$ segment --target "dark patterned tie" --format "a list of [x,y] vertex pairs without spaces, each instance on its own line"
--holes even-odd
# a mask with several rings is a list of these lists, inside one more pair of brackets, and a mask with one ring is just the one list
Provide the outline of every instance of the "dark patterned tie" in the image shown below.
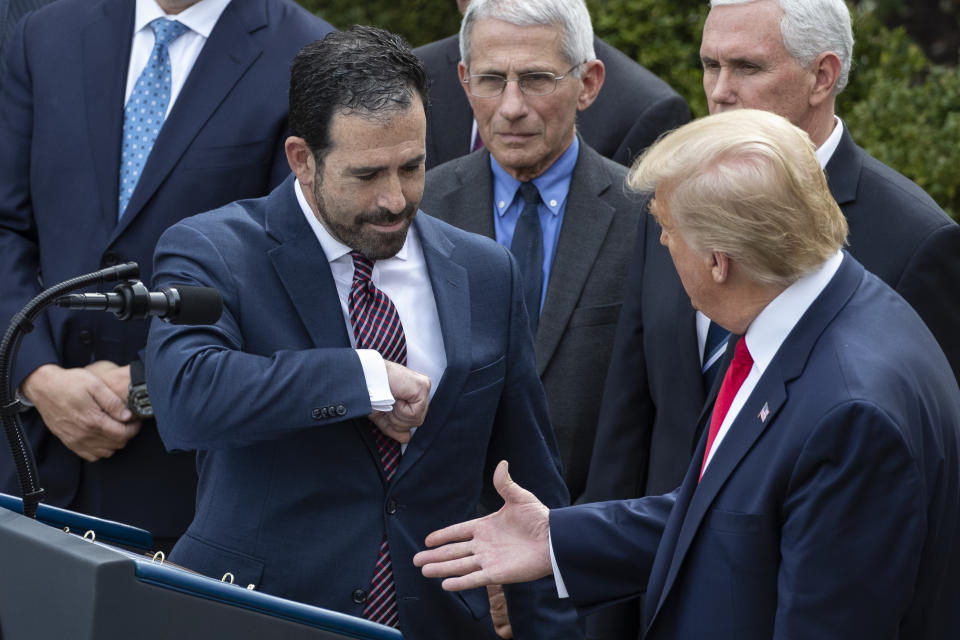
[[[376,350],[386,359],[405,366],[407,353],[403,328],[396,308],[387,295],[372,284],[373,261],[356,252],[351,252],[355,270],[349,297],[349,313],[357,348]],[[375,572],[363,612],[364,617],[372,621],[394,627],[399,627],[399,615],[388,541],[384,533],[378,555]],[[392,481],[401,457],[401,446],[397,441],[384,435],[372,422],[370,426],[373,434],[387,481]]]
[[510,249],[518,263],[523,286],[524,297],[529,317],[531,330],[535,335],[538,324],[543,276],[543,238],[538,209],[541,198],[536,186],[531,182],[522,182],[518,188],[525,203],[516,225]]
[[721,362],[727,347],[730,332],[711,321],[709,327],[705,342],[702,371],[705,393],[709,395],[721,366]]

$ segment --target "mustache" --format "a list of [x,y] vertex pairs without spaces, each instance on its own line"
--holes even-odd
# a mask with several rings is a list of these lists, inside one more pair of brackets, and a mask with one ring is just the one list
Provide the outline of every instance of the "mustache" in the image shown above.
[[362,214],[357,218],[355,222],[357,226],[364,224],[386,225],[411,219],[415,216],[418,209],[418,205],[407,205],[399,214],[394,213],[387,209],[381,208],[374,212]]

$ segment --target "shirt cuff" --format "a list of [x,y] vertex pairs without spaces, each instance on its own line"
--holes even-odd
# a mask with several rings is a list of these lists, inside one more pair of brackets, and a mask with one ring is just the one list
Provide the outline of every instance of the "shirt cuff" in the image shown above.
[[357,349],[356,352],[360,360],[366,383],[371,405],[373,411],[388,412],[392,410],[395,400],[390,390],[385,363],[379,352],[369,349]]
[[565,584],[559,570],[559,568],[556,560],[552,543],[552,538],[548,528],[548,539],[551,563],[553,571],[553,575],[555,580],[558,597],[562,599],[569,597]]
[[35,405],[23,395],[19,387],[15,391],[15,399],[20,403],[24,410],[35,407]]

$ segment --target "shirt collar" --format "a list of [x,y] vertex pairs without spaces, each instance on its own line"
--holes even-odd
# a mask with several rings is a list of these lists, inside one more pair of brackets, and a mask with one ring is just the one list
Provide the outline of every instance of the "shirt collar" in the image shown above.
[[165,17],[179,21],[192,31],[197,33],[205,38],[209,37],[220,16],[231,0],[202,0],[181,12],[175,15],[167,15],[155,0],[136,0],[134,32],[147,28],[150,22],[157,18]]
[[841,139],[844,127],[842,121],[838,117],[834,116],[835,120],[835,125],[832,132],[820,147],[815,150],[816,157],[820,165],[821,169],[825,168],[839,144]]
[[[307,221],[318,240],[329,262],[333,262],[350,253],[352,249],[335,238],[330,233],[315,214],[304,196],[301,184],[295,179],[294,186],[296,198]],[[408,255],[408,246],[412,234],[408,232],[408,236],[400,250],[394,257],[401,260],[406,260]]]
[[[543,205],[547,207],[553,215],[558,215],[563,209],[569,189],[573,171],[578,158],[579,148],[579,139],[575,135],[573,141],[560,157],[542,174],[532,180],[540,193]],[[521,182],[509,174],[502,168],[491,154],[490,161],[494,179],[494,200],[496,213],[504,215],[515,198]]]
[[838,269],[843,259],[843,253],[839,250],[813,272],[800,278],[788,287],[764,308],[750,325],[744,337],[753,360],[762,375],[791,331],[809,307],[825,288]]

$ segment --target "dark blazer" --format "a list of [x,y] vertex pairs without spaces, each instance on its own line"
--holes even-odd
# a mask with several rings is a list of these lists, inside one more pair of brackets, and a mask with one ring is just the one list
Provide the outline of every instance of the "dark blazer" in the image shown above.
[[[659,226],[648,215],[633,258],[606,384],[587,485],[582,502],[659,495],[679,486],[699,435],[696,419],[708,395],[702,384],[694,312],[666,249],[659,244]],[[960,375],[960,348],[956,328],[960,322],[960,274],[960,229],[918,186],[868,155],[846,132],[826,168],[830,188],[849,222],[849,251],[871,271],[900,293],[922,317],[948,356],[955,375]],[[603,617],[624,616],[620,622],[608,621],[614,631],[607,634],[594,630],[592,638],[634,638],[639,614],[635,604],[598,614]]]
[[[124,96],[135,6],[130,0],[63,0],[37,10],[20,23],[8,48],[8,72],[0,101],[0,245],[0,322],[4,323],[44,286],[130,259],[140,263],[142,280],[150,282],[153,248],[162,231],[183,217],[223,205],[235,199],[265,194],[290,172],[282,150],[287,128],[287,88],[290,62],[299,48],[333,29],[288,0],[232,0],[216,24],[159,135],[123,218],[117,223],[117,199]],[[152,423],[145,423],[139,434],[110,459],[87,464],[59,443],[33,412],[24,415],[49,503],[144,527],[161,536],[179,536],[192,517],[196,477],[192,455],[167,456]],[[102,358],[124,365],[137,358],[146,341],[147,323],[121,323],[109,314],[53,310],[24,341],[14,378],[17,384],[37,366],[51,362],[74,368]],[[3,490],[17,492],[9,457],[2,453],[0,464]]]
[[836,275],[790,333],[731,426],[698,486],[706,435],[701,438],[679,490],[666,496],[582,506],[551,512],[551,536],[560,572],[575,603],[587,607],[646,592],[644,614],[647,640],[834,638],[952,639],[960,634],[960,549],[955,542],[960,536],[960,391],[943,354],[916,314],[899,296],[847,255]]
[[[506,249],[419,213],[415,221],[437,305],[448,363],[423,424],[414,435],[391,482],[387,485],[366,418],[371,408],[361,367],[350,342],[328,261],[296,202],[292,177],[265,198],[239,202],[175,225],[162,237],[157,248],[155,287],[177,283],[217,287],[224,296],[224,314],[215,326],[193,327],[153,324],[147,348],[148,378],[164,441],[169,448],[199,450],[198,514],[173,551],[172,560],[217,579],[229,570],[241,585],[254,584],[258,590],[360,616],[384,529],[389,539],[402,631],[409,638],[495,639],[485,589],[458,594],[442,591],[438,581],[424,578],[411,562],[430,531],[500,507],[490,480],[497,461],[508,458],[542,499],[555,506],[568,503],[534,360],[515,264]],[[582,638],[573,609],[559,601],[550,581],[507,589],[514,630],[518,638]]]
[[[581,140],[547,291],[535,338],[537,369],[546,390],[551,422],[556,435],[570,495],[575,499],[584,488],[604,381],[611,354],[616,323],[622,306],[624,281],[637,230],[643,223],[644,200],[628,195],[624,189],[626,169],[600,155]],[[489,151],[481,150],[428,171],[422,209],[458,227],[493,238],[493,179]]]
[[[605,64],[606,80],[594,104],[578,114],[577,129],[587,143],[601,154],[626,166],[661,134],[688,122],[691,115],[685,101],[668,85],[645,68],[602,40],[594,37],[595,54]],[[414,49],[425,65],[431,80],[431,99],[427,114],[427,169],[469,153],[470,149],[473,114],[459,79],[457,65],[460,59],[458,34]]]

